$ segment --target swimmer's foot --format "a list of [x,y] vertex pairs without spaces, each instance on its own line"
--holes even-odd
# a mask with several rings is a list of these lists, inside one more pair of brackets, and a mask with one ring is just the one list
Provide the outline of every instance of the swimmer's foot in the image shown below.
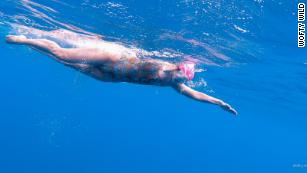
[[9,43],[22,43],[28,39],[23,35],[18,36],[14,35],[8,35],[6,38],[6,42]]

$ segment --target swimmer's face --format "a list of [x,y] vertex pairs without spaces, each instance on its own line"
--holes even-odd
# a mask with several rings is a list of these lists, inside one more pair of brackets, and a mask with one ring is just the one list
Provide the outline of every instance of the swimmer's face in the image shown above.
[[177,70],[173,72],[172,75],[172,80],[176,82],[181,82],[179,83],[184,82],[189,80],[189,79],[181,70]]

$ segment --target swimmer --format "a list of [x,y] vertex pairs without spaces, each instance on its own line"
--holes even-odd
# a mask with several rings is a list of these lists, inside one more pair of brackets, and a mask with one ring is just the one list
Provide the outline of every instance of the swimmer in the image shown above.
[[[29,46],[48,55],[57,61],[99,80],[109,82],[127,82],[141,84],[163,86],[170,86],[180,93],[198,101],[214,104],[233,114],[237,115],[237,111],[228,104],[221,100],[195,90],[184,84],[185,82],[193,79],[194,77],[195,69],[194,68],[195,64],[191,62],[182,62],[178,64],[170,63],[166,61],[148,58],[143,58],[135,51],[120,44],[106,41],[101,38],[81,35],[65,30],[44,31],[33,28],[29,30],[29,34],[35,35],[30,38],[23,35],[8,35],[6,38],[7,43],[25,45]],[[61,46],[53,40],[63,40],[68,43],[81,42],[83,41],[83,46],[68,48]],[[96,44],[86,44],[88,40]]]

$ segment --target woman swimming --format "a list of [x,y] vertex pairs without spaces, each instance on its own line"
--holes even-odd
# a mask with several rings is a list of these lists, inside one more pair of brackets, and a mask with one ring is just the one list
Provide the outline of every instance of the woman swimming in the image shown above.
[[[225,110],[230,112],[236,115],[238,113],[230,105],[221,100],[194,90],[183,83],[189,80],[192,80],[194,76],[194,63],[190,62],[183,62],[179,64],[175,64],[160,60],[146,58],[142,58],[133,50],[116,43],[104,41],[100,38],[89,36],[85,36],[64,30],[44,31],[36,29],[30,29],[29,33],[35,36],[32,38],[28,38],[23,35],[10,35],[6,37],[7,43],[27,45],[44,53],[52,57],[59,62],[64,64],[95,78],[102,81],[115,82],[125,82],[163,86],[170,86],[177,90],[178,92],[196,100],[203,102],[215,104],[220,106]],[[74,44],[74,42],[81,42],[85,43],[82,47],[65,48],[52,40],[64,40],[69,43]],[[86,41],[93,41],[94,44],[86,44]],[[95,43],[99,44],[99,48],[95,44]]]

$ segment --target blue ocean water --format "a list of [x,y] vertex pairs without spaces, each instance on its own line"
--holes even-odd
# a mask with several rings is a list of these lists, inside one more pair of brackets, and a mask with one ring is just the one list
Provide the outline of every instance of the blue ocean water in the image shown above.
[[[119,0],[115,1],[93,0],[2,0],[0,4],[0,48],[2,64],[0,71],[1,84],[0,89],[0,172],[7,173],[23,172],[40,173],[69,172],[80,173],[155,172],[256,172],[303,172],[307,171],[307,84],[307,65],[306,48],[297,48],[297,1],[275,0],[268,1],[218,0]],[[112,41],[116,41],[150,51],[179,53],[186,57],[191,57],[199,61],[199,67],[206,70],[197,74],[194,85],[196,89],[225,100],[238,110],[239,116],[235,117],[216,106],[200,103],[180,95],[169,87],[146,86],[124,83],[103,83],[62,65],[44,55],[24,46],[11,45],[5,44],[5,35],[16,33],[11,24],[22,25],[44,30],[65,29],[87,34],[96,33]],[[180,57],[166,59],[172,61],[181,61]]]

